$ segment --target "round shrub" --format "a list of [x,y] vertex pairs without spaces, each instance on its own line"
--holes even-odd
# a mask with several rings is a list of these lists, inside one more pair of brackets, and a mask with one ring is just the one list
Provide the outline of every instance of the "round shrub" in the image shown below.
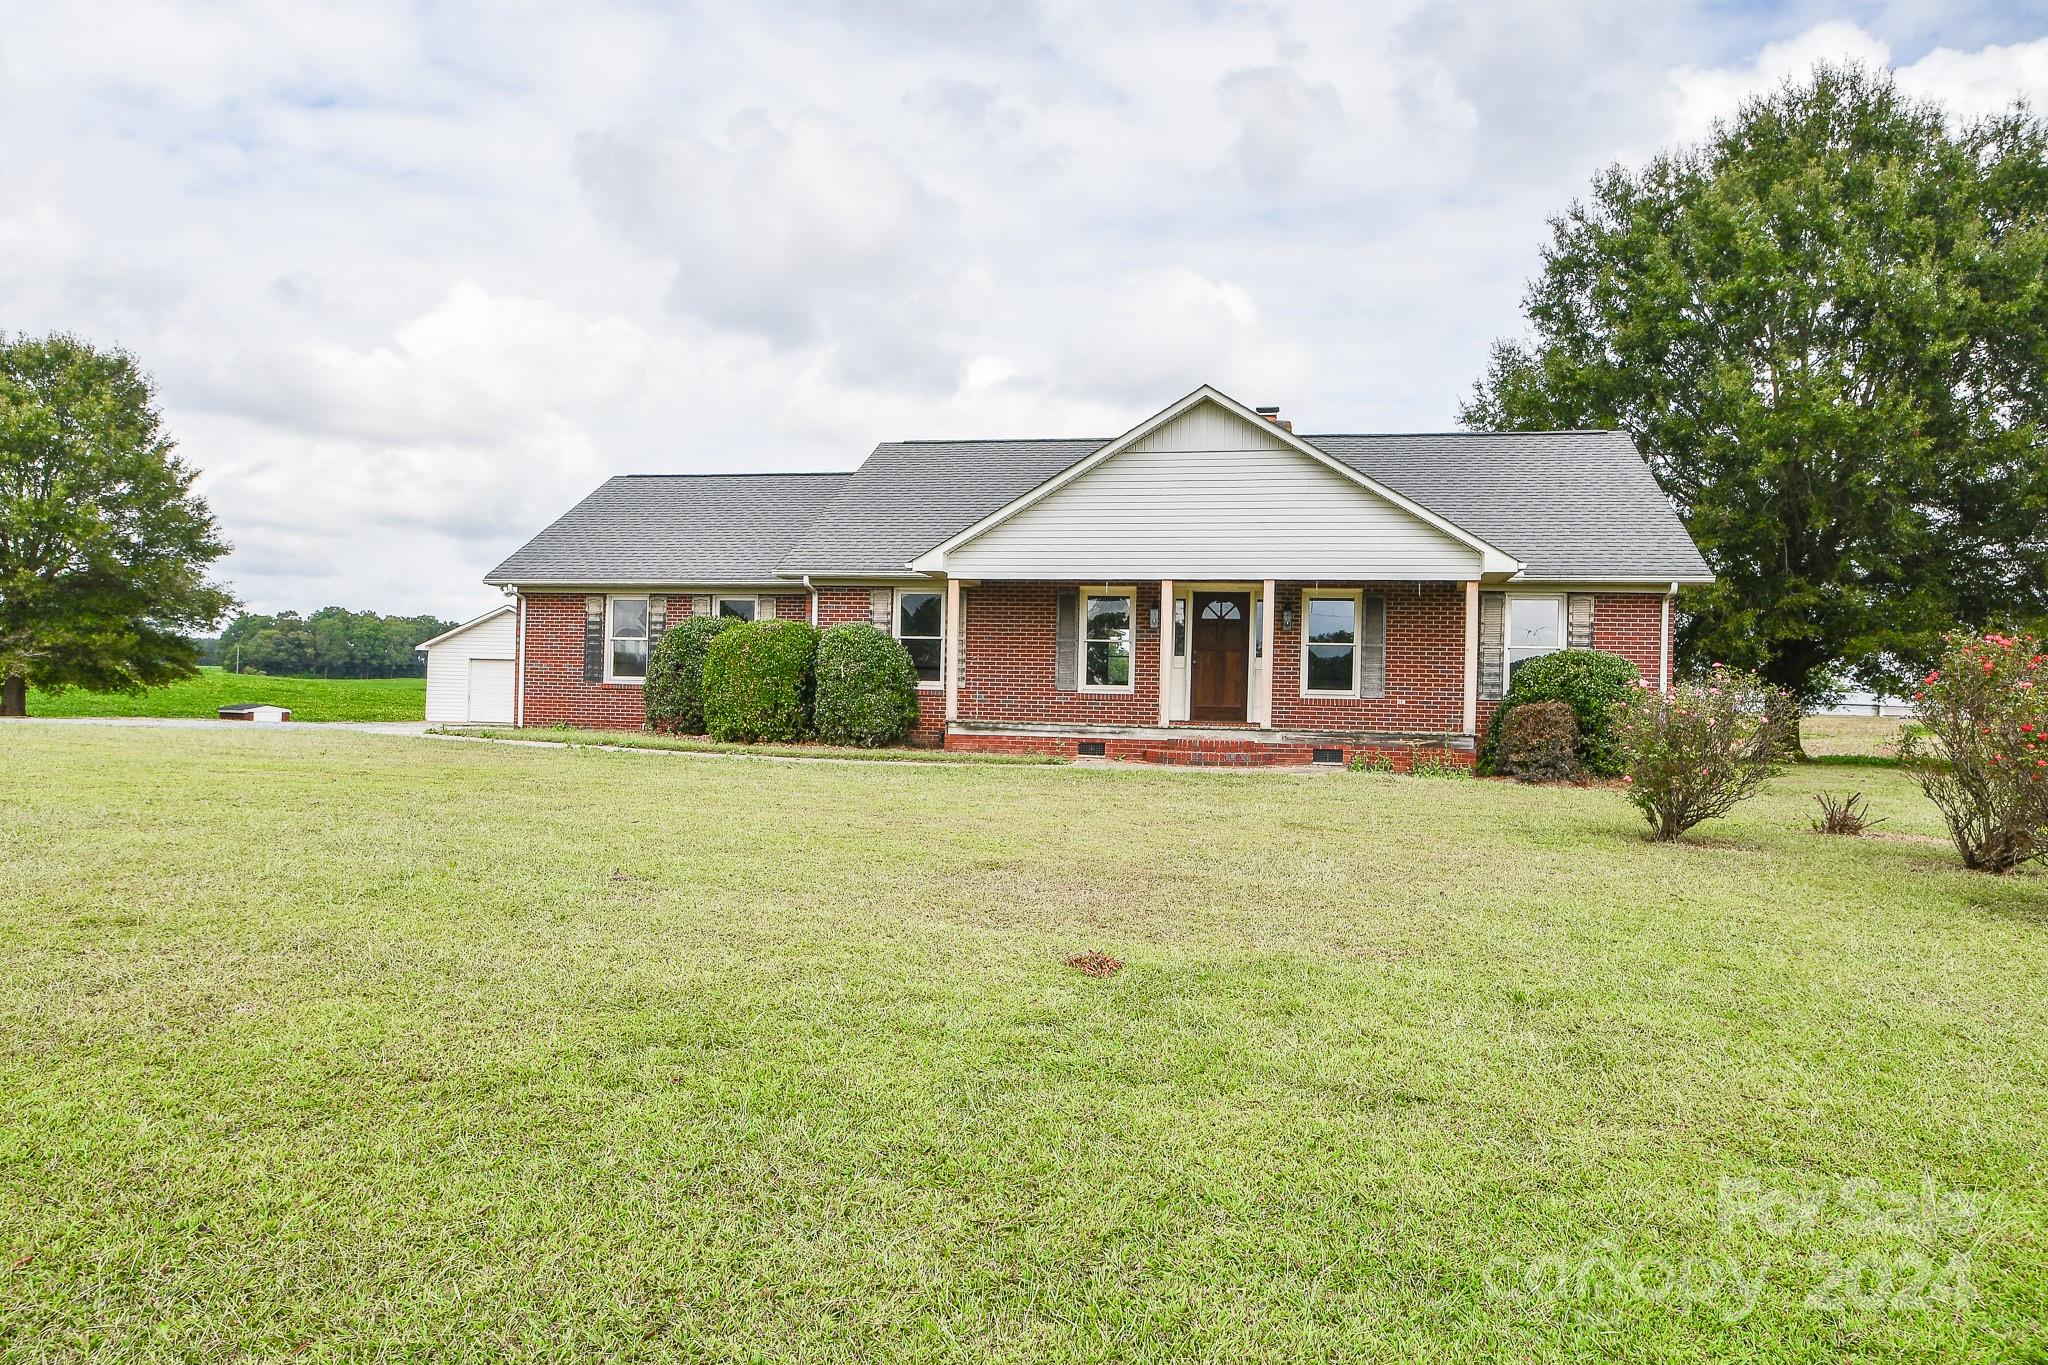
[[1517,705],[1502,724],[1497,756],[1500,771],[1526,782],[1572,780],[1580,774],[1577,752],[1580,729],[1571,706],[1561,701],[1536,701]]
[[1667,696],[1645,682],[1630,690],[1618,709],[1616,733],[1627,768],[1628,795],[1652,827],[1656,840],[1671,841],[1704,820],[1719,817],[1759,790],[1774,769],[1782,745],[1771,716],[1780,708],[1775,690],[1753,675],[1716,666],[1703,680],[1679,682]]
[[1488,725],[1477,761],[1481,772],[1500,772],[1499,743],[1513,708],[1532,702],[1559,701],[1571,707],[1579,729],[1577,756],[1580,767],[1601,777],[1620,775],[1623,761],[1616,740],[1615,706],[1636,690],[1640,671],[1627,659],[1601,650],[1569,649],[1527,660],[1516,667],[1508,693]]
[[792,742],[807,738],[811,727],[813,669],[819,634],[814,627],[799,621],[774,620],[741,623],[717,636],[707,652],[703,675],[706,732],[716,740],[736,742]]
[[2048,671],[2043,642],[2028,632],[2015,635],[1957,633],[1947,637],[1942,655],[1914,692],[1916,724],[1908,728],[1899,745],[1900,760],[1943,816],[1966,868],[2004,874],[2028,862],[2048,861]]
[[704,676],[706,657],[714,639],[740,622],[733,618],[714,616],[689,616],[663,634],[649,661],[644,687],[644,702],[649,730],[701,735],[705,731]]
[[814,730],[817,738],[826,743],[877,748],[901,742],[918,718],[915,672],[907,649],[887,633],[867,623],[849,623],[829,628],[819,637],[815,663]]

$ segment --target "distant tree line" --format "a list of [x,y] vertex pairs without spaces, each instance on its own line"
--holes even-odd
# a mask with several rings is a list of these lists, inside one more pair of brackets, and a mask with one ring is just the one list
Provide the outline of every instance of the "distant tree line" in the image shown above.
[[272,615],[242,613],[231,622],[216,641],[202,642],[202,658],[226,667],[269,674],[353,678],[422,676],[424,659],[415,652],[416,646],[458,624],[426,615],[401,617],[329,606],[304,617],[290,610]]

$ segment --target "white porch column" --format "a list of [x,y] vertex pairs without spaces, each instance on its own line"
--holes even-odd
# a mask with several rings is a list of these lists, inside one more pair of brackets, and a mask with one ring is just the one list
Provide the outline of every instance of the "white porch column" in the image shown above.
[[1262,705],[1260,723],[1262,728],[1273,729],[1273,712],[1274,678],[1276,667],[1274,652],[1276,597],[1276,580],[1268,579],[1263,581],[1263,606],[1261,626],[1261,653],[1264,665],[1261,676]]
[[1465,662],[1463,704],[1463,733],[1476,736],[1476,722],[1478,679],[1478,623],[1480,583],[1476,580],[1465,582]]
[[948,577],[947,593],[943,624],[943,652],[942,671],[945,701],[945,718],[949,724],[958,719],[958,699],[959,679],[962,663],[959,645],[963,635],[961,619],[962,601],[961,583],[958,578]]
[[1158,636],[1158,723],[1162,728],[1170,724],[1174,630],[1174,581],[1169,578],[1160,581],[1160,626]]

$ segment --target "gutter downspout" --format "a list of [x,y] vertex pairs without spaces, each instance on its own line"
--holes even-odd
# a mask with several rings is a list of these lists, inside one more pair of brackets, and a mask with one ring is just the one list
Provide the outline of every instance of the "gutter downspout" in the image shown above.
[[1671,689],[1672,671],[1672,642],[1674,602],[1680,584],[1672,580],[1662,603],[1660,638],[1660,658],[1661,692],[1668,695]]
[[819,604],[817,591],[811,580],[810,575],[806,573],[800,577],[810,596],[809,623],[815,630],[818,624]]

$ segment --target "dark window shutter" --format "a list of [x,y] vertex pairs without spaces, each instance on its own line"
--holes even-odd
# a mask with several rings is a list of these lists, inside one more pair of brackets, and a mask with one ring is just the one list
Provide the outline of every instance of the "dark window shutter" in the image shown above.
[[589,595],[585,599],[583,678],[584,682],[602,682],[604,678],[604,617],[607,599],[600,595]]
[[1496,701],[1504,696],[1504,654],[1505,594],[1496,592],[1480,594],[1478,655],[1479,697]]
[[667,598],[663,595],[650,595],[648,602],[648,656],[651,662],[654,651],[666,629]]
[[1386,634],[1386,598],[1368,593],[1362,600],[1358,669],[1359,695],[1364,698],[1382,698],[1385,694]]
[[1589,649],[1593,647],[1593,625],[1595,598],[1591,593],[1574,593],[1567,596],[1567,647],[1575,649]]
[[884,587],[870,589],[870,624],[876,628],[893,635],[894,589]]
[[1054,684],[1056,691],[1073,692],[1078,688],[1078,655],[1079,609],[1077,589],[1061,589],[1057,595],[1055,630]]

